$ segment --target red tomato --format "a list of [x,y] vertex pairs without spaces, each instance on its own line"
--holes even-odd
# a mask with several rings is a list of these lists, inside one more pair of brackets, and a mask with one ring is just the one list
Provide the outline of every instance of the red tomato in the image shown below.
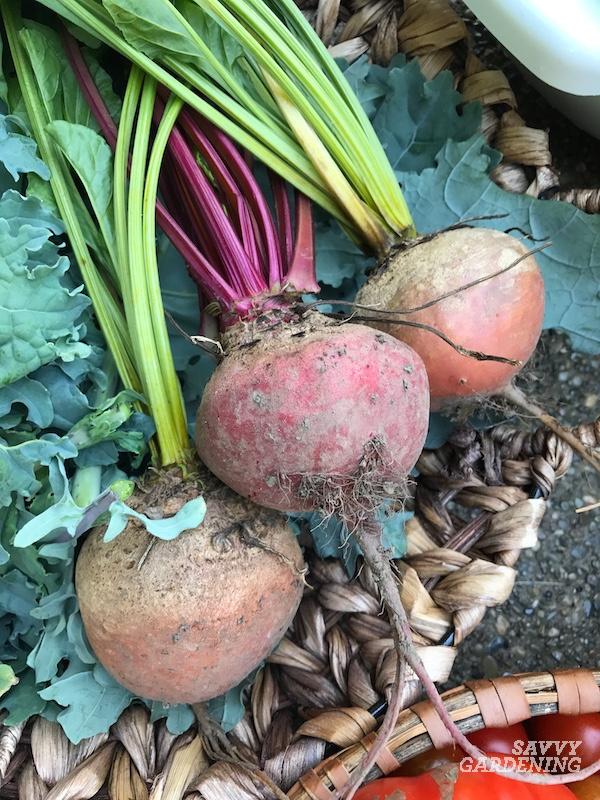
[[[574,800],[574,794],[565,786],[539,786],[513,780],[490,772],[461,771],[457,764],[448,763],[418,777],[398,777],[382,779],[369,784],[361,789],[355,796],[355,800],[446,800],[450,798],[454,800],[531,800]],[[506,754],[500,754],[498,758],[507,758]],[[511,756],[507,765],[511,765]]]
[[[558,742],[558,749],[555,744],[549,748],[547,754],[552,757],[557,757],[561,760],[575,752],[577,757],[581,758],[581,767],[584,768],[600,758],[600,712],[575,716],[558,714],[542,716],[534,718],[527,723],[530,740],[538,742]],[[563,742],[575,742],[572,746],[568,744],[559,752]]]
[[511,726],[502,728],[488,728],[469,734],[467,738],[482,751],[512,755],[515,748],[515,743],[526,745],[529,738],[525,728],[523,724],[518,723]]
[[440,800],[439,785],[429,773],[416,777],[396,777],[377,780],[361,788],[356,794],[354,800]]
[[[545,786],[526,783],[489,772],[472,772],[460,771],[454,791],[453,800],[482,800],[482,796],[487,800],[574,800],[574,795],[566,785]],[[509,768],[513,766],[514,757],[503,754],[491,754],[500,757]],[[529,764],[529,771],[539,771],[533,766]],[[443,800],[441,795],[438,800]]]

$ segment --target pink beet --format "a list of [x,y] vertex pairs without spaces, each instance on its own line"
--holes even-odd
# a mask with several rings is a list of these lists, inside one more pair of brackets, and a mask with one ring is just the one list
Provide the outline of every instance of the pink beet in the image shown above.
[[314,507],[314,497],[302,496],[308,478],[346,480],[355,473],[370,442],[376,442],[382,458],[374,480],[374,492],[385,492],[384,483],[397,484],[413,467],[423,446],[428,424],[428,381],[422,361],[412,349],[390,336],[360,325],[327,323],[321,315],[312,314],[302,323],[302,335],[294,335],[294,327],[279,326],[249,346],[233,346],[207,385],[197,416],[196,441],[199,455],[209,469],[239,493],[260,504],[286,511]]

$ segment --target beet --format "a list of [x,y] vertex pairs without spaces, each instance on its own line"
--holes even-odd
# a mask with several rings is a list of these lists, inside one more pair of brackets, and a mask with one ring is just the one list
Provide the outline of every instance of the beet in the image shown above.
[[179,470],[168,470],[146,481],[127,502],[138,511],[163,517],[175,514],[184,503],[201,493],[208,505],[204,523],[168,542],[153,538],[139,521],[132,518],[125,529],[113,542],[103,542],[104,528],[96,528],[85,540],[76,564],[76,589],[86,633],[98,659],[116,680],[138,696],[170,703],[196,703],[218,696],[239,683],[275,648],[293,619],[304,590],[302,554],[284,516],[246,501],[205,472],[201,481],[182,478]]
[[[361,325],[335,323],[313,312],[296,324],[277,325],[255,336],[241,325],[225,339],[228,353],[209,381],[197,413],[196,442],[199,455],[208,468],[239,493],[263,505],[288,511],[319,507],[326,509],[339,493],[356,491],[348,482],[358,470],[367,448],[374,443],[378,449],[379,463],[369,478],[371,485],[360,488],[375,502],[395,495],[416,462],[425,441],[429,409],[427,377],[421,360],[410,348],[389,336]],[[253,341],[245,344],[244,337],[248,332]]]
[[544,311],[544,285],[542,276],[534,257],[528,256],[511,269],[459,292],[461,287],[496,273],[527,254],[528,248],[516,238],[496,230],[466,227],[447,231],[396,251],[357,294],[356,302],[386,311],[400,311],[421,306],[449,292],[454,293],[422,310],[405,314],[407,320],[432,326],[463,347],[518,361],[520,365],[476,360],[460,353],[433,333],[418,328],[386,322],[373,322],[375,327],[410,345],[423,358],[429,378],[432,407],[435,411],[469,397],[501,394],[533,353],[541,333]]

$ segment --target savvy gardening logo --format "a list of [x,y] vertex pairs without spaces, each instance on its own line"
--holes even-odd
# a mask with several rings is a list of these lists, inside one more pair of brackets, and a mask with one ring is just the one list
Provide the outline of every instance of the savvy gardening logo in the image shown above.
[[[578,753],[583,741],[565,740],[555,740],[531,741],[515,740],[510,755],[495,755],[488,757],[497,771],[509,770],[515,772],[530,772],[567,773],[579,772],[582,767],[582,760]],[[484,759],[474,759],[470,757],[464,757],[460,763],[460,770],[464,772],[488,772]]]

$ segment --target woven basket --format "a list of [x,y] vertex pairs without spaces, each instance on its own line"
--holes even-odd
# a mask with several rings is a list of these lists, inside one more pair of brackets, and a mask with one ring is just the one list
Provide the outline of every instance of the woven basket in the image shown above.
[[296,0],[334,56],[353,60],[366,52],[375,63],[386,64],[399,52],[417,59],[425,76],[430,79],[446,68],[454,73],[456,87],[462,94],[466,102],[479,101],[483,108],[482,131],[490,144],[502,153],[503,159],[491,176],[505,190],[563,200],[591,213],[600,211],[600,189],[592,188],[561,189],[558,175],[553,167],[548,131],[530,127],[519,114],[517,99],[503,70],[489,68],[475,55],[473,37],[459,12],[460,4],[449,0]]
[[[575,715],[600,711],[600,671],[579,669],[546,673],[531,673],[471,682],[442,694],[444,703],[452,718],[464,734],[490,727],[505,727],[538,716],[555,713]],[[394,771],[404,762],[434,747],[439,749],[451,744],[452,740],[437,713],[429,702],[421,702],[401,713],[393,734],[376,767],[367,778],[371,780]],[[289,800],[334,800],[334,789],[342,787],[371,745],[374,737],[367,737],[359,743],[327,759],[300,779],[288,793]]]
[[[407,556],[396,563],[402,579],[402,596],[422,659],[435,681],[447,681],[458,645],[481,620],[487,608],[502,602],[509,596],[516,576],[514,565],[522,548],[534,546],[549,493],[571,464],[571,449],[543,429],[532,434],[502,425],[482,433],[468,428],[459,429],[441,449],[424,452],[417,466],[421,474],[413,488],[415,517],[407,524]],[[239,755],[286,792],[299,777],[326,757],[329,747],[346,747],[374,731],[395,675],[395,654],[388,624],[381,612],[380,601],[367,568],[351,581],[337,560],[323,560],[309,554],[310,570],[305,596],[293,625],[259,677],[247,699],[247,715],[228,737]],[[192,731],[180,737],[170,736],[162,722],[150,724],[147,709],[137,706],[127,711],[111,732],[75,746],[69,744],[58,726],[38,718],[31,727],[6,728],[0,736],[0,798],[63,800],[77,797],[146,798],[153,783],[152,800],[180,798],[189,781],[197,776],[203,799],[270,797],[258,777],[247,777],[257,794],[227,793],[239,774]],[[418,683],[408,680],[404,703],[408,706],[418,696]],[[118,794],[119,781],[131,792]],[[88,786],[87,793],[76,794],[82,784]]]

